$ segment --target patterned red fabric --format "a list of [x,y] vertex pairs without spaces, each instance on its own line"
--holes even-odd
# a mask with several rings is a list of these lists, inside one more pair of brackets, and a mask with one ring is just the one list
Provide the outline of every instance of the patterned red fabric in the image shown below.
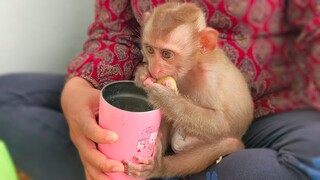
[[[220,31],[220,44],[230,58],[243,73],[249,84],[255,103],[255,117],[259,117],[267,114],[301,108],[313,108],[320,109],[320,27],[320,0],[210,0],[202,1],[185,1],[194,2],[202,8],[206,14],[208,25]],[[91,82],[97,89],[112,81],[131,78],[135,66],[143,59],[139,47],[139,34],[142,14],[147,11],[151,11],[153,7],[165,2],[165,0],[96,0],[95,13],[95,22],[90,26],[88,34],[89,38],[85,43],[83,53],[74,58],[68,67],[69,77],[80,76]]]

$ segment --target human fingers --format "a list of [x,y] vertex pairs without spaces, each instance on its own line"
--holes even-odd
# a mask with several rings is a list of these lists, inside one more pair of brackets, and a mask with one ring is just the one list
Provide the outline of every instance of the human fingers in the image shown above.
[[118,136],[116,133],[106,129],[101,128],[98,124],[96,120],[96,116],[93,111],[92,113],[89,109],[88,111],[83,111],[78,118],[78,125],[81,131],[82,132],[83,132],[86,137],[97,143],[101,143],[103,144],[108,143],[112,143],[118,140]]
[[105,173],[101,172],[100,172],[93,167],[89,164],[83,163],[85,171],[86,180],[110,180],[112,179],[108,177]]
[[105,155],[98,150],[96,149],[96,145],[91,140],[87,139],[88,140],[83,141],[83,143],[79,144],[79,149],[81,158],[84,164],[89,167],[93,167],[94,170],[98,172],[104,173],[117,172],[122,172],[124,171],[124,167],[122,163],[120,161],[108,159]]

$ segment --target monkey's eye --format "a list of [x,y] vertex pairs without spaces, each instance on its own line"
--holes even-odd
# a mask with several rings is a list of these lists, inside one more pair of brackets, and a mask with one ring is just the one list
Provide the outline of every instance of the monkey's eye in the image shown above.
[[162,53],[162,57],[166,59],[169,59],[173,57],[173,53],[172,52],[167,50],[163,50]]
[[149,54],[153,54],[154,53],[154,49],[150,46],[146,46],[145,48],[146,50]]

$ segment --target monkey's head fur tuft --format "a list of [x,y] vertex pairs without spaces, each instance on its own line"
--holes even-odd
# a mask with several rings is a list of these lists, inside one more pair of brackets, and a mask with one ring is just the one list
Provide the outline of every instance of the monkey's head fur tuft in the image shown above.
[[205,16],[203,12],[199,7],[192,3],[186,3],[170,2],[161,5],[154,9],[150,15],[146,14],[144,18],[144,23],[146,28],[143,29],[143,34],[147,28],[149,32],[155,32],[159,33],[153,37],[164,37],[174,30],[177,27],[181,25],[188,24],[192,25],[194,27],[195,31],[199,32],[206,27],[206,23]]

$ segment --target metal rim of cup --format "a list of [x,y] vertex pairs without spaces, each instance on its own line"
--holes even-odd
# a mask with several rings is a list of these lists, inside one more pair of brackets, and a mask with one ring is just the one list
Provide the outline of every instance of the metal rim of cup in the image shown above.
[[[119,110],[124,111],[127,113],[132,113],[137,114],[137,113],[141,114],[146,113],[150,113],[155,111],[159,111],[159,109],[155,109],[153,108],[152,110],[142,111],[141,112],[137,111],[138,112],[134,111],[130,111],[124,110],[120,108],[116,107],[111,104],[104,98],[104,94],[103,93],[105,89],[109,86],[120,83],[132,83],[134,86],[134,81],[132,80],[117,80],[119,81],[115,81],[111,82],[104,86],[103,87],[100,92],[100,98],[102,98],[104,102],[113,107]],[[135,87],[142,90],[144,90],[138,87]]]

